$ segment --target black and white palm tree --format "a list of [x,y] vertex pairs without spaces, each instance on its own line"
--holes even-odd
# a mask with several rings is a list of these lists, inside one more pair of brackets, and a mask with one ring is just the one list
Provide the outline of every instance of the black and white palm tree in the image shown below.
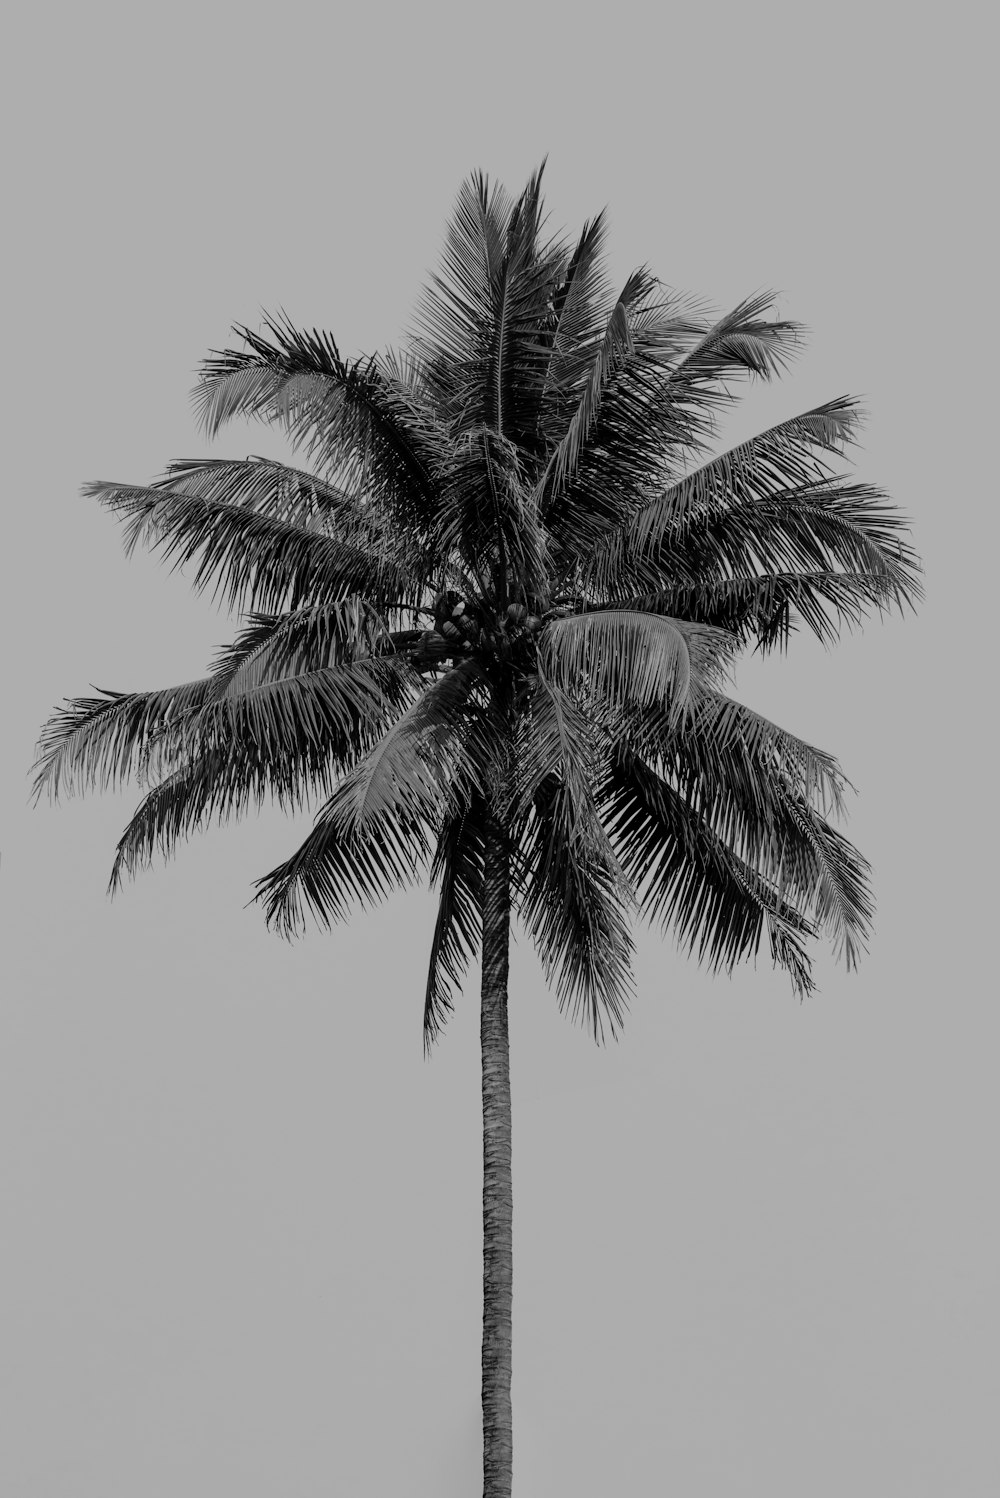
[[87,491],[124,519],[128,551],[141,542],[192,568],[195,588],[212,584],[245,621],[204,678],[173,688],[72,699],[49,719],[40,741],[36,793],[140,779],[145,794],[117,845],[111,887],[192,832],[272,797],[291,810],[323,797],[310,832],[288,859],[257,882],[268,920],[287,935],[302,929],[308,912],[326,925],[427,871],[440,896],[423,1007],[424,1046],[433,1045],[458,995],[468,958],[481,953],[484,1263],[482,1391],[486,1498],[510,1495],[512,1215],[507,953],[512,913],[527,927],[559,999],[600,1037],[618,1031],[630,997],[633,914],[658,922],[711,968],[730,970],[766,943],[800,995],[812,989],[808,943],[824,932],[851,967],[864,947],[873,909],[866,861],[833,825],[846,783],[835,759],[725,695],[729,666],[740,651],[781,649],[799,624],[829,643],[844,625],[920,598],[919,567],[900,515],[876,488],[844,475],[843,455],[860,421],[855,401],[841,396],[722,451],[715,426],[739,375],[769,379],[784,369],[800,335],[761,295],[714,320],[640,268],[614,296],[603,271],[604,215],[571,241],[543,235],[539,171],[516,200],[478,174],[462,187],[416,330],[400,352],[346,360],[331,336],[275,319],[204,363],[194,400],[210,434],[235,417],[259,417],[289,435],[303,468],[261,459],[174,462],[152,487],[96,482]]

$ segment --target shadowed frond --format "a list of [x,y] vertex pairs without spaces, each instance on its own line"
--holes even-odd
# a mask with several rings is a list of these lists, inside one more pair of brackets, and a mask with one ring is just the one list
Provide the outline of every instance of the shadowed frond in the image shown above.
[[866,860],[826,822],[827,811],[842,817],[847,782],[835,760],[738,703],[711,691],[700,691],[692,713],[679,731],[671,730],[665,717],[650,709],[633,720],[628,744],[677,791],[691,810],[735,854],[775,887],[779,899],[812,916],[832,936],[836,952],[846,952],[849,968],[866,942],[872,911]]
[[793,987],[802,997],[813,988],[808,959],[796,936],[816,936],[816,927],[779,896],[773,884],[740,858],[700,818],[674,788],[627,750],[621,750],[613,759],[598,798],[616,852],[639,897],[641,913],[651,920],[657,920],[713,971],[724,967],[731,973],[736,963],[757,953],[765,924],[771,937],[772,959],[791,973]]
[[668,547],[687,517],[724,510],[736,500],[766,498],[778,491],[792,489],[830,477],[831,470],[820,454],[839,453],[854,439],[861,414],[855,402],[844,396],[780,423],[716,457],[670,485],[598,542],[586,570],[586,577],[598,591],[608,594],[623,586],[636,588],[635,572],[661,546]]
[[499,750],[497,726],[488,700],[484,700],[482,671],[474,661],[465,661],[428,686],[344,777],[327,803],[318,811],[315,829],[294,857],[260,882],[270,921],[278,921],[284,930],[297,929],[301,916],[300,894],[321,915],[317,901],[329,897],[335,914],[344,908],[338,881],[355,881],[360,896],[388,886],[408,836],[426,853],[429,828],[438,827],[473,797],[490,792]]
[[674,586],[623,601],[623,606],[708,625],[729,632],[741,648],[753,642],[759,652],[787,648],[789,637],[801,621],[826,646],[838,641],[843,626],[858,627],[873,609],[884,614],[896,600],[897,590],[886,573],[818,571],[801,573],[773,573],[746,578],[716,578],[685,586]]
[[347,919],[351,899],[371,908],[395,889],[415,884],[431,850],[430,831],[422,821],[388,820],[366,830],[345,832],[332,819],[319,819],[295,855],[255,882],[258,891],[253,899],[264,904],[267,922],[287,938],[304,930],[307,909],[326,929],[335,921]]
[[33,796],[36,803],[45,790],[54,801],[62,791],[72,795],[75,790],[113,789],[140,770],[153,742],[166,739],[178,743],[184,727],[206,702],[212,684],[207,678],[160,690],[142,693],[121,693],[98,688],[101,697],[66,699],[66,707],[54,710],[44,726],[37,747]]
[[512,598],[523,598],[540,592],[547,584],[547,538],[532,495],[524,483],[518,449],[487,426],[466,432],[456,440],[451,465],[443,476],[435,539],[441,554],[455,554],[479,581],[481,591],[494,598],[502,610]]
[[424,1006],[423,1027],[425,1056],[429,1054],[453,1008],[455,995],[464,974],[468,960],[476,954],[481,940],[485,836],[484,801],[474,795],[469,803],[446,817],[439,836],[429,876],[433,888],[440,882],[440,897],[431,950]]
[[519,859],[517,912],[532,937],[548,982],[556,975],[560,1011],[571,1003],[574,1020],[581,1011],[596,1040],[603,1040],[605,1017],[615,1038],[634,990],[631,966],[633,943],[626,916],[631,896],[609,844],[571,836],[578,814],[565,784],[550,776],[537,790]]
[[587,713],[582,703],[539,669],[527,686],[518,725],[508,811],[512,827],[521,827],[547,781],[558,781],[565,790],[559,806],[567,815],[566,835],[604,842],[604,834],[596,815],[592,789],[606,745],[606,736],[595,715]]
[[635,309],[642,306],[656,288],[655,280],[644,267],[630,275],[610,314],[603,338],[596,350],[576,407],[538,485],[539,496],[544,495],[543,508],[548,508],[577,469],[582,449],[593,428],[603,395],[613,376],[621,370],[635,351],[633,325]]
[[373,599],[419,599],[416,580],[391,561],[316,531],[233,504],[164,489],[98,482],[85,485],[85,492],[126,520],[124,545],[129,556],[139,542],[173,560],[173,571],[199,557],[192,585],[201,592],[214,580],[213,599],[221,592],[229,608],[273,610],[361,593]]
[[403,710],[412,690],[398,661],[345,662],[338,669],[303,673],[248,685],[240,695],[213,696],[192,721],[168,754],[159,754],[160,743],[153,743],[148,769],[163,776],[139,805],[119,844],[110,882],[117,889],[122,876],[148,866],[157,847],[166,859],[176,851],[177,841],[218,817],[220,821],[241,817],[251,805],[262,806],[269,795],[284,811],[300,811],[315,792],[330,794],[338,777],[379,741],[393,715]]

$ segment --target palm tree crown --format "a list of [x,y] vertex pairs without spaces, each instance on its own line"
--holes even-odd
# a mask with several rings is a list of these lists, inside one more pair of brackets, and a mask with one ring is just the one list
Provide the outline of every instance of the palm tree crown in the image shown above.
[[805,940],[825,931],[852,965],[864,944],[872,912],[867,863],[831,824],[846,782],[835,760],[724,695],[728,667],[741,648],[779,649],[799,622],[826,642],[870,613],[919,598],[919,568],[899,513],[871,486],[845,478],[836,465],[860,420],[855,401],[838,397],[720,453],[713,448],[716,418],[730,403],[733,376],[775,376],[799,343],[799,328],[770,314],[773,298],[757,295],[717,321],[639,269],[615,297],[602,270],[603,214],[571,242],[543,235],[539,171],[515,201],[477,174],[462,188],[416,329],[401,352],[346,360],[331,337],[276,318],[204,363],[194,401],[210,434],[234,417],[258,416],[288,433],[306,468],[259,459],[176,462],[152,487],[96,482],[87,490],[125,520],[126,546],[153,545],[248,616],[205,678],[169,689],[73,699],[42,730],[36,790],[113,784],[135,773],[146,793],[118,843],[111,887],[194,829],[272,797],[292,809],[318,790],[325,799],[301,848],[257,882],[268,919],[286,934],[301,929],[307,909],[325,923],[344,916],[351,897],[371,903],[427,867],[440,896],[424,1004],[425,1046],[434,1042],[481,936],[487,830],[499,825],[509,848],[511,898],[565,1004],[586,1017],[597,1037],[619,1026],[630,995],[631,912],[662,922],[709,965],[728,967],[758,951],[766,927],[772,957],[802,994],[812,986]]

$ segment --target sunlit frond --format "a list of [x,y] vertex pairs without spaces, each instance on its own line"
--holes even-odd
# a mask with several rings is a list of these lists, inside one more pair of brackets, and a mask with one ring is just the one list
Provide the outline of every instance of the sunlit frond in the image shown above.
[[398,523],[425,527],[433,512],[434,493],[433,472],[445,436],[428,405],[419,399],[419,384],[408,385],[399,378],[402,366],[372,358],[346,362],[329,334],[300,331],[284,317],[265,320],[269,339],[244,327],[237,329],[247,348],[223,351],[206,361],[193,397],[204,427],[214,436],[223,423],[238,415],[262,417],[284,427],[295,444],[326,471],[344,474],[349,484],[359,483],[390,505]]
[[710,683],[722,680],[736,643],[726,632],[653,613],[616,609],[573,614],[550,621],[542,635],[539,659],[547,676],[567,692],[585,683],[589,695],[615,711],[656,703],[666,708],[674,720],[688,710],[692,681]]
[[363,828],[390,816],[423,817],[431,823],[473,794],[489,794],[499,747],[498,726],[489,701],[488,684],[478,663],[467,659],[426,687],[340,786],[334,803],[320,815],[331,817],[345,828]]
[[311,529],[342,535],[345,528],[357,524],[360,512],[359,495],[306,471],[264,458],[251,457],[243,460],[205,459],[176,461],[168,465],[163,479],[153,486],[155,490],[197,496],[227,504],[235,504],[259,514]]

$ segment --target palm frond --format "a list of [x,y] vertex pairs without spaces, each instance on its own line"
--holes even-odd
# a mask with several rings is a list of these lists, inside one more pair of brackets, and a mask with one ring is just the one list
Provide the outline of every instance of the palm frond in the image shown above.
[[537,790],[518,859],[517,912],[530,933],[549,983],[555,975],[560,1012],[571,1003],[574,1020],[581,1013],[597,1040],[603,1040],[605,1018],[615,1038],[634,990],[631,963],[633,943],[625,912],[631,895],[617,862],[607,845],[570,835],[578,814],[567,786],[552,775]]
[[726,509],[734,500],[767,498],[776,491],[791,489],[829,477],[831,470],[820,454],[841,452],[854,439],[862,414],[853,399],[841,397],[777,424],[716,457],[668,485],[599,541],[590,559],[586,575],[596,589],[607,594],[624,585],[634,587],[634,572],[662,546],[667,546],[687,518]]
[[140,541],[173,561],[173,571],[199,556],[192,586],[202,592],[214,578],[213,600],[221,593],[231,609],[277,610],[285,606],[295,609],[306,602],[342,599],[355,592],[377,599],[404,599],[419,592],[419,584],[389,559],[289,521],[265,515],[239,505],[163,488],[114,484],[102,481],[86,485],[84,491],[126,520],[124,540],[128,556]]
[[695,510],[665,529],[656,541],[623,555],[620,562],[607,558],[595,559],[594,578],[599,576],[610,591],[644,589],[654,592],[686,587],[695,588],[728,580],[758,584],[762,575],[777,578],[831,574],[858,579],[859,601],[875,601],[880,608],[912,606],[922,595],[919,560],[904,539],[908,522],[876,487],[827,478],[793,489],[737,497],[730,503]]
[[446,817],[439,836],[429,875],[432,888],[440,883],[439,905],[432,942],[424,1006],[423,1027],[425,1056],[429,1054],[454,1006],[454,998],[469,960],[478,949],[482,930],[481,909],[485,854],[484,802],[474,795],[468,803]]
[[539,658],[546,675],[566,692],[585,682],[589,695],[615,712],[656,703],[666,708],[674,721],[688,708],[692,681],[719,682],[734,651],[734,639],[725,632],[652,613],[615,608],[572,614],[549,621],[541,637]]
[[773,292],[763,292],[745,300],[702,332],[696,343],[679,359],[670,372],[670,398],[673,402],[708,399],[717,403],[728,403],[730,396],[720,388],[722,382],[736,374],[748,374],[767,379],[783,371],[801,344],[802,327],[795,322],[765,317],[776,301]]
[[430,828],[421,820],[387,819],[375,826],[345,831],[334,819],[321,817],[295,854],[257,881],[255,900],[263,903],[268,924],[276,927],[287,938],[304,930],[307,909],[327,929],[333,921],[346,919],[352,899],[370,908],[397,888],[414,885],[431,850]]
[[492,709],[487,679],[475,659],[460,662],[437,680],[425,686],[418,697],[344,780],[332,805],[324,812],[346,829],[361,828],[395,815],[422,816],[432,823],[445,809],[464,802],[473,794],[488,794],[497,767],[501,741],[498,720]]
[[221,351],[205,361],[193,398],[203,424],[212,436],[234,415],[257,416],[284,426],[295,445],[330,471],[338,471],[382,498],[392,507],[398,523],[424,528],[433,512],[433,470],[444,437],[429,407],[418,400],[418,386],[400,380],[402,366],[372,358],[346,362],[330,334],[299,331],[283,316],[264,320],[270,339],[245,328],[236,328],[247,348]]
[[621,606],[710,626],[730,633],[741,648],[751,643],[763,654],[774,648],[786,649],[791,634],[801,621],[826,646],[838,641],[843,627],[859,627],[873,609],[884,614],[896,599],[896,589],[884,572],[839,572],[828,570],[776,573],[743,578],[717,577],[686,585],[676,585],[622,601]]
[[[577,244],[553,290],[551,314],[552,328],[548,338],[550,352],[544,379],[544,393],[553,398],[551,416],[558,416],[558,432],[561,437],[565,424],[563,397],[575,398],[579,383],[590,373],[595,348],[606,329],[605,309],[609,290],[602,257],[606,234],[605,216],[603,211],[584,225]],[[542,419],[551,418],[547,412]]]
[[496,722],[478,665],[469,659],[423,689],[420,695],[348,772],[319,812],[313,832],[293,858],[259,882],[270,920],[277,920],[284,930],[298,929],[301,919],[301,897],[321,917],[320,903],[327,899],[334,915],[345,908],[339,882],[346,880],[363,899],[389,888],[403,865],[403,848],[412,842],[411,869],[427,853],[429,828],[437,827],[472,797],[493,792],[492,777],[501,751]]
[[330,668],[391,651],[394,645],[380,613],[357,595],[327,603],[319,603],[282,614],[251,613],[235,641],[218,651],[213,668],[213,699],[238,695],[252,687],[277,678]]
[[394,658],[370,659],[244,683],[238,692],[222,672],[208,679],[209,690],[200,706],[174,735],[153,739],[147,748],[144,778],[161,777],[141,802],[119,843],[110,886],[117,888],[123,875],[148,866],[157,847],[166,859],[174,854],[178,840],[218,819],[223,822],[243,815],[250,805],[262,806],[269,795],[284,811],[299,811],[316,791],[331,795],[339,778],[376,746],[411,699],[417,681],[404,662]]
[[173,687],[144,693],[123,693],[97,688],[101,697],[65,699],[66,706],[55,709],[43,727],[37,748],[33,797],[36,804],[43,792],[48,791],[50,800],[57,800],[61,792],[113,789],[141,769],[153,743],[165,740],[178,741],[191,718],[203,707],[211,689],[211,681],[206,678]]
[[779,898],[814,918],[832,937],[837,955],[845,951],[850,968],[866,943],[872,912],[867,861],[825,820],[827,811],[843,817],[846,780],[835,759],[783,730],[746,707],[710,690],[699,689],[693,710],[680,729],[673,729],[659,709],[648,709],[632,718],[627,744],[680,794],[691,811],[736,854],[776,888]]
[[435,540],[442,555],[457,555],[465,566],[479,578],[481,591],[494,598],[501,611],[509,601],[538,594],[547,586],[547,539],[532,496],[524,482],[518,449],[487,426],[468,431],[455,442],[452,460],[442,482]]
[[552,453],[538,487],[540,496],[545,495],[545,509],[559,496],[567,480],[575,473],[583,447],[594,426],[603,395],[613,378],[626,364],[635,347],[633,325],[635,309],[643,305],[655,288],[656,282],[645,268],[640,268],[629,277],[609,315],[603,338],[594,353],[584,386],[575,409],[558,444]]
[[566,836],[603,840],[604,834],[596,815],[592,788],[606,745],[605,734],[596,715],[587,713],[579,698],[549,678],[542,666],[526,685],[522,711],[519,717],[507,813],[512,827],[520,828],[546,783],[556,780],[566,791],[559,805],[566,815]]
[[357,524],[360,511],[358,494],[309,472],[272,460],[252,456],[242,460],[216,459],[177,460],[168,465],[163,479],[152,487],[174,493],[188,494],[228,504],[236,504],[255,513],[329,533]]
[[779,896],[774,884],[737,856],[671,785],[625,748],[614,755],[597,799],[622,866],[638,893],[642,915],[658,921],[711,970],[733,970],[737,962],[757,954],[766,922],[774,962],[789,970],[795,990],[803,996],[813,988],[809,960],[797,937],[817,935],[815,926]]

